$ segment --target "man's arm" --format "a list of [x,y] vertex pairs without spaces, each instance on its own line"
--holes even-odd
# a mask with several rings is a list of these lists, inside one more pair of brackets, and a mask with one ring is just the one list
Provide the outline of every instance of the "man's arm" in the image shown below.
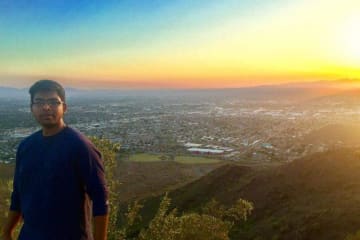
[[94,228],[94,240],[107,240],[107,235],[108,219],[108,215],[105,215],[101,216],[95,216],[94,219],[93,230]]
[[108,217],[108,189],[106,184],[103,161],[100,152],[94,147],[92,143],[86,143],[85,146],[78,148],[79,159],[78,164],[78,169],[86,190],[86,192],[92,201],[93,227],[93,232],[94,240],[107,240]]
[[17,211],[14,211],[10,210],[9,213],[7,220],[2,230],[0,237],[1,240],[11,240],[12,238],[12,234],[16,226],[19,222],[21,218],[21,213]]

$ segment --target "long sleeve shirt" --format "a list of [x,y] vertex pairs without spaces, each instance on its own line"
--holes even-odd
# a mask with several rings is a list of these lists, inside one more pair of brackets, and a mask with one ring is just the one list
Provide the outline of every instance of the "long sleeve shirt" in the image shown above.
[[25,223],[20,233],[19,239],[33,240],[49,240],[62,239],[67,240],[92,239],[91,228],[91,216],[107,215],[108,209],[108,192],[105,181],[103,164],[100,153],[87,138],[77,131],[69,127],[65,127],[62,131],[53,136],[45,137],[38,131],[22,141],[17,152],[14,180],[14,188],[12,193],[10,210],[21,212]]

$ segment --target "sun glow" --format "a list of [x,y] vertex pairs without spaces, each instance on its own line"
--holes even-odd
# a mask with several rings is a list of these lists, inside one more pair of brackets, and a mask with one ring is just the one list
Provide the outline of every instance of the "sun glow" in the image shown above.
[[344,47],[344,53],[346,58],[348,58],[349,63],[354,64],[360,64],[360,16],[355,16],[357,17],[352,17],[347,20],[345,26],[344,24],[344,28],[342,36],[342,40]]
[[9,10],[0,14],[0,85],[27,87],[34,80],[44,78],[64,79],[74,85],[88,87],[92,86],[148,88],[182,88],[237,87],[285,82],[342,79],[360,79],[360,0],[335,0],[257,1],[209,1],[203,0],[163,1],[159,4],[152,1],[139,0],[137,1],[96,1],[88,6],[81,1],[65,1],[62,9],[53,1],[31,1],[25,4],[17,4],[13,1],[9,1]]

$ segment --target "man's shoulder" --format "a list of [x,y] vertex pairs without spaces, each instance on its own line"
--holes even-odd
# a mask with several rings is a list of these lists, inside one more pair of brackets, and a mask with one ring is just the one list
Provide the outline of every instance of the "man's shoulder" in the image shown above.
[[78,130],[71,127],[67,126],[65,130],[65,134],[66,144],[67,145],[69,150],[72,151],[76,152],[78,154],[83,154],[88,155],[91,151],[91,153],[95,152],[99,152],[95,145],[91,142],[89,138],[88,138],[82,133]]
[[78,146],[81,145],[85,145],[92,144],[88,138],[82,133],[78,130],[71,127],[67,126],[65,130],[65,136],[67,141]]
[[41,138],[41,130],[39,130],[24,138],[19,144],[17,150],[17,155],[19,156],[25,153],[26,152],[31,151],[39,147],[39,143]]
[[19,148],[22,147],[26,146],[30,144],[38,142],[38,140],[41,135],[41,130],[39,130],[26,137],[20,142],[19,147]]
[[71,138],[78,139],[83,139],[85,137],[83,133],[82,133],[78,130],[72,127],[68,126],[67,125],[64,131],[66,136]]

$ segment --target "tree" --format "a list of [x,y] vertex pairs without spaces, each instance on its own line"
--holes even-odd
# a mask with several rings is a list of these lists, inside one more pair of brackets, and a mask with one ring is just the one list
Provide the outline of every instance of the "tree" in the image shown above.
[[117,240],[121,239],[122,234],[121,230],[118,226],[118,208],[119,200],[118,189],[120,184],[116,177],[117,164],[116,159],[116,154],[120,149],[120,145],[112,143],[111,141],[107,139],[94,137],[90,137],[90,139],[97,148],[101,153],[104,161],[105,173],[106,180],[108,185],[109,193],[109,209],[110,207],[109,215],[108,238],[110,240]]
[[150,223],[148,228],[141,231],[138,240],[185,240],[189,239],[206,240],[228,240],[229,238],[228,234],[235,222],[242,220],[246,220],[253,208],[252,203],[239,199],[234,205],[229,208],[219,204],[217,201],[213,200],[206,204],[200,213],[185,213],[181,215],[177,214],[177,209],[169,210],[171,200],[166,194],[161,202],[157,213]]

